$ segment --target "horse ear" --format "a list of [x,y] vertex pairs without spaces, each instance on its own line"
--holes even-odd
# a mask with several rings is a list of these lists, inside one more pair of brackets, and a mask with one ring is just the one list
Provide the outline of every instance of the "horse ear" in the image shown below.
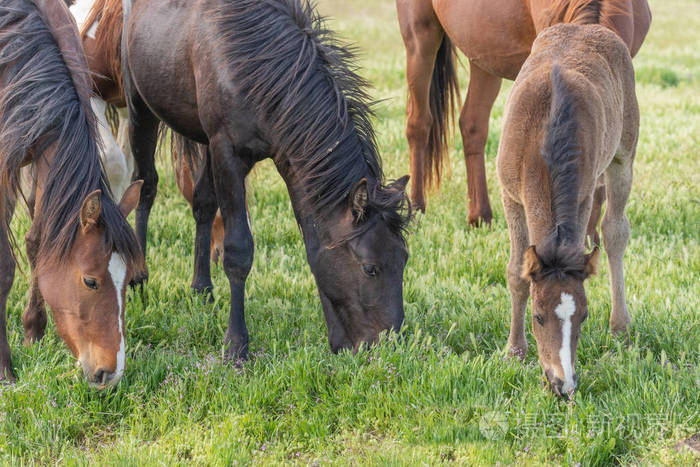
[[143,180],[139,180],[132,183],[127,189],[124,193],[120,202],[119,207],[120,211],[125,218],[135,209],[139,202],[140,198],[141,189],[143,184]]
[[541,271],[542,267],[542,262],[536,252],[534,244],[532,245],[524,252],[523,259],[521,276],[523,279],[532,280],[537,273]]
[[597,274],[598,265],[600,257],[600,248],[596,245],[593,250],[589,253],[585,255],[585,263],[584,270],[585,278],[587,278],[591,275]]
[[92,228],[97,225],[101,212],[101,190],[98,189],[88,195],[83,202],[80,211],[80,222],[83,233],[87,232]]
[[367,182],[365,178],[363,178],[355,185],[351,192],[351,209],[357,221],[361,221],[364,217],[368,204],[368,193]]
[[410,178],[410,175],[405,175],[392,183],[391,186],[397,189],[402,192],[405,192],[407,184]]

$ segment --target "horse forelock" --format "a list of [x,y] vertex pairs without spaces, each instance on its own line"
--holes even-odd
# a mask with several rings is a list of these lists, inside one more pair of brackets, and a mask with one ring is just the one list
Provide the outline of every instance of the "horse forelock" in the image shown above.
[[371,121],[372,114],[366,83],[356,72],[354,49],[338,41],[325,26],[324,20],[306,0],[243,0],[235,2],[222,2],[212,13],[224,46],[225,56],[234,79],[250,106],[259,110],[259,117],[272,138],[277,158],[287,158],[305,191],[304,205],[314,217],[321,218],[346,201],[354,185],[363,178],[384,180]]

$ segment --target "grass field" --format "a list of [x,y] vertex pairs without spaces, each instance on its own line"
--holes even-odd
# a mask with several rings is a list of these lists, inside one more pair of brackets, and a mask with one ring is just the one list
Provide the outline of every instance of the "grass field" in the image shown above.
[[[486,161],[495,219],[492,229],[469,229],[466,219],[466,180],[460,140],[453,139],[449,177],[430,201],[428,214],[415,219],[409,240],[410,257],[405,274],[405,339],[386,342],[358,355],[330,354],[320,304],[284,186],[271,163],[262,163],[251,178],[250,205],[256,248],[255,262],[247,286],[247,317],[251,340],[251,360],[238,369],[222,364],[220,355],[229,302],[227,281],[221,268],[214,268],[216,302],[208,305],[190,293],[194,226],[188,207],[176,189],[167,161],[161,163],[161,183],[149,234],[150,283],[142,294],[129,294],[126,317],[128,370],[117,388],[100,392],[89,389],[50,319],[45,340],[29,349],[22,346],[21,312],[28,296],[28,281],[19,274],[9,301],[8,321],[17,385],[0,387],[0,463],[134,464],[274,464],[283,462],[316,465],[399,464],[697,464],[700,459],[673,446],[700,430],[700,47],[700,3],[696,0],[650,0],[654,17],[650,34],[635,62],[641,117],[641,136],[635,168],[635,181],[628,209],[633,232],[625,259],[628,301],[633,320],[630,344],[611,336],[607,326],[610,307],[607,262],[603,259],[600,275],[587,282],[590,317],[584,324],[578,350],[579,389],[572,402],[559,401],[543,390],[534,341],[528,329],[530,350],[524,363],[503,357],[509,323],[509,296],[504,278],[509,243],[494,166],[504,102],[512,83],[505,83],[492,114]],[[408,151],[404,135],[405,59],[392,0],[323,0],[319,8],[334,17],[330,26],[362,48],[362,73],[374,84],[373,95],[378,99],[376,127],[387,173],[392,179],[407,173]],[[29,226],[23,211],[14,222],[20,234]]]

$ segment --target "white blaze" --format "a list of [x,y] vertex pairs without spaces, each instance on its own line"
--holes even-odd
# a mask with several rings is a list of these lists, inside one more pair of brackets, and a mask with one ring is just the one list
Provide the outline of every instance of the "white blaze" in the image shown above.
[[83,25],[86,20],[93,3],[94,3],[94,0],[78,0],[74,5],[69,8],[76,21],[79,29],[82,29]]
[[120,336],[120,345],[117,357],[117,364],[114,378],[117,380],[122,376],[125,366],[125,342],[122,315],[123,313],[123,304],[122,293],[126,276],[126,265],[122,256],[116,253],[113,253],[109,264],[108,269],[115,287],[116,291],[118,306],[118,321]]
[[562,322],[562,341],[561,348],[559,352],[559,356],[564,373],[564,382],[562,390],[567,395],[575,389],[575,383],[573,379],[573,371],[571,353],[571,318],[575,312],[575,303],[571,294],[561,292],[561,303],[555,309],[555,313]]

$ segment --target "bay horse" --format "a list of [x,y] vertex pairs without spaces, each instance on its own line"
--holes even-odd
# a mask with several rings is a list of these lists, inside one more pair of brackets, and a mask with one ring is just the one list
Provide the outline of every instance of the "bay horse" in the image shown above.
[[124,310],[126,284],[143,268],[143,259],[135,234],[124,217],[137,206],[141,182],[130,185],[118,206],[112,199],[99,157],[94,117],[90,107],[90,84],[87,66],[74,22],[65,3],[54,0],[4,0],[0,5],[0,220],[0,381],[14,381],[6,328],[6,304],[13,282],[16,263],[10,232],[10,223],[17,199],[25,196],[20,189],[20,173],[22,166],[33,165],[32,223],[26,238],[26,250],[31,268],[30,300],[22,316],[26,345],[42,338],[47,320],[44,302],[50,306],[59,333],[80,364],[89,384],[100,387],[116,384],[122,376],[125,365]]
[[532,324],[540,362],[552,391],[559,396],[568,396],[576,389],[575,354],[582,323],[589,314],[583,281],[596,271],[599,254],[598,246],[586,255],[583,243],[599,177],[605,180],[607,206],[602,222],[603,243],[609,259],[612,302],[610,326],[614,333],[625,333],[630,320],[624,293],[623,256],[631,229],[624,210],[631,189],[633,168],[639,129],[639,115],[631,57],[625,43],[611,29],[595,24],[586,24],[586,17],[575,16],[572,24],[559,24],[543,30],[533,44],[532,51],[516,79],[506,105],[503,128],[497,159],[498,173],[511,244],[507,275],[512,302],[511,328],[508,343],[512,354],[524,356],[527,349],[524,324],[528,296],[532,294]]
[[294,212],[306,245],[307,258],[316,281],[328,329],[330,349],[356,348],[374,341],[383,330],[399,329],[404,318],[402,290],[403,272],[408,255],[403,233],[411,215],[405,191],[408,176],[386,184],[371,122],[365,81],[356,74],[353,51],[337,41],[308,2],[296,0],[195,0],[186,4],[173,0],[124,1],[125,30],[122,43],[123,81],[129,107],[131,144],[136,164],[135,177],[144,179],[142,196],[136,211],[136,232],[145,249],[147,224],[158,180],[153,157],[159,120],[168,124],[175,132],[208,147],[206,161],[196,175],[193,200],[196,229],[194,288],[203,291],[212,289],[209,265],[209,239],[218,201],[223,217],[225,233],[223,267],[229,280],[231,295],[229,323],[224,340],[227,358],[246,359],[249,339],[244,316],[244,288],[253,261],[254,245],[247,216],[245,178],[257,161],[270,157],[287,185]]
[[[473,225],[491,222],[492,214],[487,188],[484,155],[491,109],[500,89],[502,78],[514,80],[528,55],[535,37],[546,25],[572,21],[573,14],[584,9],[586,16],[618,33],[633,56],[638,52],[650,26],[651,16],[647,0],[396,0],[400,29],[405,44],[407,57],[406,74],[408,92],[406,133],[409,145],[412,183],[411,196],[415,208],[424,211],[426,206],[426,188],[439,185],[448,139],[449,122],[459,90],[454,55],[457,47],[468,57],[470,71],[468,92],[459,116],[467,173],[469,207],[468,222]],[[599,216],[604,194],[603,188],[598,192],[595,222]],[[594,224],[590,234],[595,237]]]
[[[97,95],[91,100],[100,125],[100,131],[103,141],[103,161],[112,186],[122,186],[131,180],[134,168],[134,161],[131,152],[128,134],[128,113],[122,80],[121,42],[123,25],[122,0],[79,0],[73,10],[75,15],[82,17],[80,32],[81,39],[93,77],[94,89]],[[194,144],[183,144],[182,138],[176,138],[171,146],[177,184],[184,197],[192,206],[192,192],[193,182],[188,161],[201,160],[201,151],[206,151],[206,147]],[[211,260],[216,263],[223,254],[223,222],[220,212],[217,212],[212,232],[211,247]],[[111,128],[116,129],[117,135],[115,140]],[[183,152],[190,150],[199,154],[191,154]]]

